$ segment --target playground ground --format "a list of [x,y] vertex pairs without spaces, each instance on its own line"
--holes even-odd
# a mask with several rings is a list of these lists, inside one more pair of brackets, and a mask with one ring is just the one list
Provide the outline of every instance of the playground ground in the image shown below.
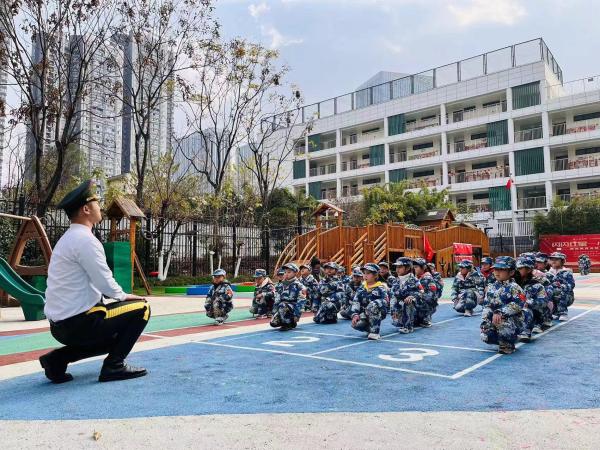
[[387,448],[600,448],[600,275],[595,274],[577,278],[576,303],[570,311],[570,321],[558,324],[510,356],[501,356],[479,339],[479,317],[465,318],[454,313],[447,301],[442,302],[431,329],[418,329],[411,335],[399,335],[387,319],[382,327],[382,341],[368,341],[344,320],[334,325],[315,325],[307,315],[295,331],[284,333],[272,330],[265,321],[248,318],[249,296],[238,294],[229,324],[216,328],[201,312],[203,299],[191,297],[150,297],[154,316],[129,361],[149,368],[149,376],[121,383],[97,383],[100,359],[78,363],[69,368],[76,380],[59,386],[47,383],[36,359],[57,344],[49,334],[47,322],[22,322],[18,309],[3,309],[0,324],[0,432],[2,448],[142,448]]

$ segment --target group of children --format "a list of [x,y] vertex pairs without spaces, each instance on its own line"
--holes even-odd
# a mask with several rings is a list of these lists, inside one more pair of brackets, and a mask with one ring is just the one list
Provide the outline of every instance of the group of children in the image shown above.
[[[288,330],[296,327],[303,311],[313,311],[315,323],[322,324],[336,323],[338,319],[350,320],[354,329],[367,333],[367,339],[380,340],[380,325],[389,313],[393,325],[398,327],[400,333],[411,333],[415,327],[430,327],[443,289],[443,280],[434,265],[421,258],[400,257],[392,266],[395,272],[391,272],[388,262],[370,263],[353,269],[351,275],[346,275],[344,268],[333,262],[327,263],[317,269],[308,265],[285,264],[277,273],[277,283],[272,282],[264,269],[257,269],[254,275],[256,287],[250,311],[256,318],[269,318],[272,327]],[[512,353],[518,340],[528,341],[533,333],[539,333],[553,325],[552,319],[568,321],[568,308],[574,301],[573,291],[575,284],[572,272],[564,267],[566,256],[556,251],[549,256],[542,253],[522,253],[516,261],[512,257],[482,258],[480,268],[475,268],[471,261],[464,260],[457,265],[459,269],[451,289],[451,300],[456,311],[467,316],[472,316],[476,306],[482,306],[481,338],[485,343],[498,345],[501,353]],[[217,324],[223,323],[232,307],[233,292],[223,269],[213,272],[213,284],[207,296],[205,307],[208,316],[214,318]]]

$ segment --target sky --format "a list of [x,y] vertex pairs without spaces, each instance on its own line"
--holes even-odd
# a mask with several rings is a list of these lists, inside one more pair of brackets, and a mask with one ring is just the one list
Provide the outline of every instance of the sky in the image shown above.
[[600,0],[309,0],[273,0],[269,1],[219,0],[216,9],[224,37],[243,37],[279,50],[282,59],[291,69],[289,80],[299,85],[308,104],[352,91],[380,70],[408,73],[415,73],[516,43],[542,37],[562,68],[565,81],[600,74],[600,28],[597,20]]

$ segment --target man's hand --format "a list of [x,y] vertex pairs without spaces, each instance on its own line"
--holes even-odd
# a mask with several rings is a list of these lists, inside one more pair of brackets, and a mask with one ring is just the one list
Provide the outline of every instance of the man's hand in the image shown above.
[[146,298],[132,294],[127,294],[125,301],[133,300],[137,300],[147,302]]
[[410,296],[404,299],[404,301],[405,304],[411,304],[413,302],[414,298],[415,297]]
[[358,322],[360,318],[359,315],[354,315],[352,318],[352,326],[355,326]]
[[501,314],[496,312],[497,313],[494,313],[492,318],[492,322],[494,325],[498,325],[501,324],[502,320],[502,316]]

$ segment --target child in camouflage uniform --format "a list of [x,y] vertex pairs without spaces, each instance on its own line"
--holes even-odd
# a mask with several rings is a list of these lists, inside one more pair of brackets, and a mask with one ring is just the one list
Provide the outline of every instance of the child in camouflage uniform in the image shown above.
[[297,277],[299,269],[294,263],[288,263],[281,268],[284,270],[284,279],[281,283],[281,290],[276,292],[275,303],[273,310],[273,316],[270,323],[271,327],[278,328],[283,331],[295,328],[301,316],[301,309],[306,297],[306,289],[300,282]]
[[355,295],[358,290],[362,285],[363,281],[363,273],[360,268],[354,268],[352,274],[352,278],[350,282],[345,286],[345,292],[344,299],[341,306],[340,313],[340,317],[344,319],[351,319],[351,304],[354,299]]
[[436,311],[438,304],[438,286],[429,271],[426,260],[422,258],[416,258],[413,261],[415,275],[423,289],[422,298],[423,301],[417,303],[417,307],[415,321],[415,326],[431,327],[432,314]]
[[337,265],[331,261],[323,265],[325,272],[325,276],[319,284],[320,301],[313,320],[315,323],[324,324],[328,324],[337,323],[337,314],[341,307],[342,300],[345,294],[343,284],[337,276]]
[[491,257],[483,257],[481,260],[481,264],[479,272],[483,279],[484,283],[484,293],[488,285],[493,283],[495,280],[493,273],[492,266],[494,262]]
[[254,274],[255,284],[255,290],[251,308],[250,309],[250,313],[258,319],[261,318],[271,317],[275,296],[275,287],[264,269],[256,269]]
[[553,295],[552,300],[554,304],[554,308],[553,317],[561,321],[568,321],[568,306],[572,305],[574,301],[574,294],[575,282],[572,271],[564,266],[566,261],[566,257],[563,253],[555,252],[550,255],[549,259],[551,266],[549,272],[552,276]]
[[374,263],[370,263],[363,266],[364,276],[365,280],[358,289],[351,304],[350,312],[352,320],[352,327],[359,331],[367,332],[369,340],[380,340],[380,325],[382,320],[386,317],[388,301],[388,290],[384,283],[378,280],[379,266]]
[[548,328],[548,324],[552,325],[551,318],[551,311],[547,304],[551,302],[547,297],[546,291],[540,279],[534,276],[533,272],[534,264],[534,259],[527,257],[525,258],[521,257],[517,259],[516,267],[517,271],[515,279],[526,295],[526,300],[524,312],[525,329],[520,338],[528,339],[532,333],[541,333],[544,328]]
[[591,260],[588,255],[584,254],[581,254],[578,259],[578,264],[581,276],[582,275],[588,275],[590,271],[591,267]]
[[451,299],[454,304],[454,308],[457,312],[462,313],[468,317],[472,316],[473,311],[477,305],[482,302],[484,294],[484,281],[479,272],[473,269],[473,263],[468,260],[463,260],[458,264],[459,272],[456,276],[453,283],[451,293]]
[[428,263],[427,265],[433,278],[436,283],[438,288],[437,293],[437,300],[439,301],[443,293],[444,282],[442,276],[439,272],[436,271],[436,265],[433,263]]
[[379,276],[379,280],[383,282],[391,289],[392,285],[396,282],[396,278],[390,271],[389,264],[385,261],[381,261],[378,265],[380,268]]
[[523,314],[522,310],[526,297],[522,289],[512,280],[515,270],[515,260],[510,257],[497,257],[493,267],[496,281],[488,287],[483,304],[482,322],[480,326],[482,340],[488,344],[499,345],[499,353],[510,354],[514,352],[518,334],[524,327]]
[[221,326],[228,317],[228,313],[232,310],[233,306],[232,300],[233,296],[233,291],[229,282],[225,279],[226,273],[223,269],[218,269],[212,274],[213,280],[213,284],[209,290],[205,302],[205,310],[208,317],[215,319],[215,324]]
[[412,268],[413,262],[411,258],[405,257],[400,257],[394,264],[397,271],[397,275],[396,280],[391,289],[390,309],[392,318],[392,324],[399,328],[399,332],[405,334],[413,332],[414,324],[417,308],[423,308],[422,301],[423,288],[416,277],[412,272]]
[[300,270],[300,281],[305,287],[307,291],[307,297],[304,306],[304,311],[311,311],[314,303],[318,302],[319,292],[319,283],[314,277],[311,272],[311,268],[308,264],[303,264],[299,266]]

